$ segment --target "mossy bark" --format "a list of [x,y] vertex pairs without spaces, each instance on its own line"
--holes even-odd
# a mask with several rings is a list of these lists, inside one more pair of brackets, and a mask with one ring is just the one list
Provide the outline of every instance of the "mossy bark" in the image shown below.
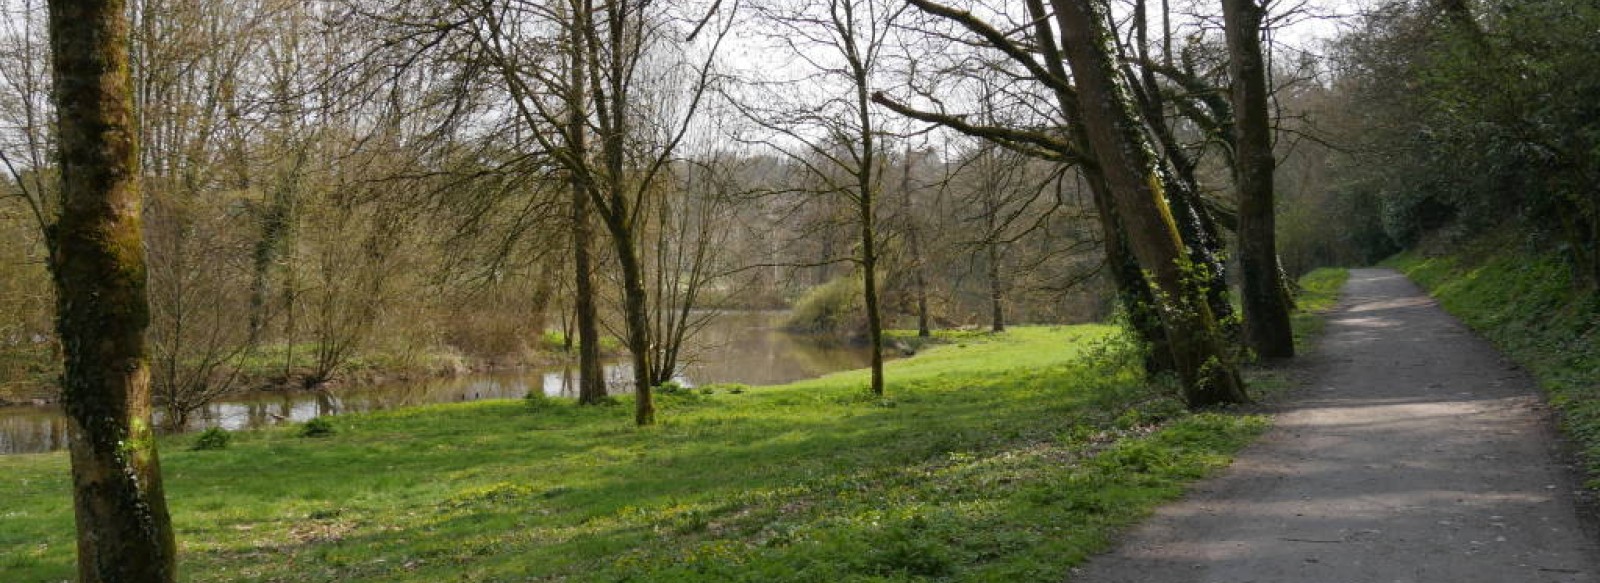
[[1175,367],[1191,408],[1248,401],[1243,384],[1204,293],[1204,280],[1196,275],[1165,197],[1163,184],[1131,100],[1122,88],[1113,56],[1108,7],[1100,0],[1051,0],[1061,30],[1063,51],[1076,79],[1080,121],[1129,240],[1129,246],[1155,289],[1157,306]]
[[[1101,228],[1107,271],[1116,290],[1119,302],[1127,313],[1131,329],[1146,346],[1143,365],[1148,374],[1172,373],[1175,369],[1166,334],[1156,308],[1156,298],[1130,246],[1127,228],[1119,216],[1112,194],[1101,169],[1092,159],[1093,149],[1087,131],[1081,121],[1083,117],[1077,94],[1055,85],[1053,93],[1058,105],[1067,117],[1068,129],[1074,149],[1091,160],[1079,168],[1090,190]],[[1050,23],[1050,13],[1045,9],[1044,0],[1026,0],[1025,4],[1033,21],[1033,40],[1044,59],[1045,67],[1058,79],[1069,79],[1063,57]]]
[[175,580],[175,542],[164,497],[151,419],[150,378],[144,335],[149,319],[141,225],[142,202],[128,60],[129,31],[124,1],[57,1],[49,6],[62,185],[62,214],[51,230],[51,267],[57,294],[57,325],[65,359],[62,379],[63,403],[69,422],[80,582],[169,582]]
[[1266,67],[1261,51],[1260,26],[1265,11],[1253,0],[1222,0],[1226,43],[1229,55],[1229,71],[1233,81],[1231,95],[1235,117],[1235,173],[1239,196],[1239,234],[1245,337],[1248,346],[1263,358],[1291,357],[1295,354],[1290,317],[1291,307],[1284,292],[1286,284],[1279,270],[1275,239],[1274,171],[1275,167],[1269,112],[1269,96],[1266,83]]
[[[588,124],[586,86],[587,45],[585,36],[578,31],[588,28],[588,12],[580,8],[572,10],[572,20],[567,32],[569,43],[567,117],[564,139],[571,161],[567,164],[571,194],[571,237],[574,271],[574,315],[579,354],[578,399],[580,404],[591,405],[603,403],[607,393],[601,356],[592,249],[594,236],[591,210],[594,184],[583,162],[589,155],[587,143]],[[557,3],[558,11],[565,5]]]

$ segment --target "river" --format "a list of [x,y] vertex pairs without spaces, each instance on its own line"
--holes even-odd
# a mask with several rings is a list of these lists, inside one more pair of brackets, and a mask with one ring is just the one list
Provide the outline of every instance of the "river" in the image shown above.
[[[262,427],[282,423],[302,422],[318,416],[391,409],[434,403],[519,398],[534,390],[556,397],[576,397],[575,366],[490,372],[438,379],[338,388],[326,391],[251,393],[226,398],[211,405],[191,423],[190,430],[216,426],[232,430]],[[679,380],[690,387],[715,383],[780,384],[868,366],[868,355],[865,349],[820,344],[808,338],[789,334],[779,329],[785,312],[726,312],[718,315],[693,340]],[[66,447],[67,422],[56,406],[20,406],[0,408],[0,454],[47,452]],[[617,394],[631,390],[631,370],[621,361],[607,364],[608,389]]]

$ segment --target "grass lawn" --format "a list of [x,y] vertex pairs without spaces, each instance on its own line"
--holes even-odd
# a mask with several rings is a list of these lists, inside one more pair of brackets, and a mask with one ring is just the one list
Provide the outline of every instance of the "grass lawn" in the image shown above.
[[[628,405],[584,409],[563,401],[484,401],[333,418],[333,435],[309,439],[288,428],[237,433],[226,450],[193,451],[194,434],[162,439],[163,469],[180,545],[181,578],[190,581],[908,581],[1060,581],[1071,566],[1106,545],[1111,535],[1219,466],[1267,425],[1265,417],[1222,413],[1187,414],[1170,393],[1144,384],[1111,326],[1021,327],[1000,335],[962,336],[888,365],[888,398],[870,398],[862,370],[776,387],[663,395],[659,427],[634,428]],[[59,453],[0,457],[0,582],[70,580],[74,555],[67,455]]]

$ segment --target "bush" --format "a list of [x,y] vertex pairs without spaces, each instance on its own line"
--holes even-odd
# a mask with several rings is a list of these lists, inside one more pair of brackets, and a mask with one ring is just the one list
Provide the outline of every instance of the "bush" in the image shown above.
[[537,412],[547,410],[555,406],[557,401],[545,394],[542,390],[534,389],[527,393],[523,398],[525,406],[531,411]]
[[229,444],[231,440],[232,434],[228,431],[219,427],[211,427],[198,434],[196,440],[191,449],[195,451],[208,450],[218,450],[225,449]]
[[722,392],[735,395],[744,393],[751,386],[741,383],[718,383],[714,384],[706,385],[701,388],[702,394],[712,394]]
[[552,330],[548,330],[542,333],[540,341],[542,348],[547,351],[558,352],[566,350],[566,336],[562,331]]
[[865,328],[862,318],[863,303],[862,296],[862,282],[856,275],[835,279],[809,290],[798,299],[785,325],[791,330],[804,333],[827,334],[855,333]]
[[301,427],[299,433],[301,437],[313,438],[330,436],[335,433],[335,429],[332,423],[325,417],[316,417],[305,422]]

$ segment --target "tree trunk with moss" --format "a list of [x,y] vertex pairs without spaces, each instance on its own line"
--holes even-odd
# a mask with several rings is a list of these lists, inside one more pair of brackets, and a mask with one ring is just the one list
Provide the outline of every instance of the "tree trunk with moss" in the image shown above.
[[[571,231],[575,289],[574,314],[579,354],[578,398],[579,404],[594,405],[603,403],[607,394],[601,353],[592,247],[594,237],[591,198],[594,185],[583,161],[589,157],[587,141],[588,123],[586,87],[587,46],[585,36],[579,32],[587,27],[588,12],[580,8],[572,10],[571,23],[566,32],[569,43],[567,69],[568,80],[567,115],[564,140],[568,155],[574,160],[567,165],[571,193]],[[565,6],[557,3],[558,12]]]
[[1176,370],[1191,408],[1248,401],[1243,385],[1204,293],[1204,281],[1194,271],[1163,193],[1163,182],[1129,96],[1122,87],[1113,56],[1108,7],[1099,0],[1051,0],[1062,35],[1062,47],[1077,84],[1080,120],[1117,212],[1129,238],[1130,248],[1155,288],[1156,304]]
[[129,32],[124,1],[56,1],[49,4],[62,185],[62,215],[50,230],[51,266],[57,294],[57,325],[65,359],[62,386],[63,407],[69,419],[79,578],[83,583],[175,581],[175,543],[165,502],[151,421],[150,378],[144,335],[149,320],[141,226],[142,205],[128,58]]
[[1239,195],[1239,239],[1245,336],[1246,344],[1263,358],[1291,357],[1295,354],[1290,316],[1291,311],[1277,259],[1275,225],[1274,180],[1275,159],[1273,154],[1265,64],[1261,50],[1260,27],[1265,10],[1253,0],[1222,0],[1235,121],[1235,172]]

